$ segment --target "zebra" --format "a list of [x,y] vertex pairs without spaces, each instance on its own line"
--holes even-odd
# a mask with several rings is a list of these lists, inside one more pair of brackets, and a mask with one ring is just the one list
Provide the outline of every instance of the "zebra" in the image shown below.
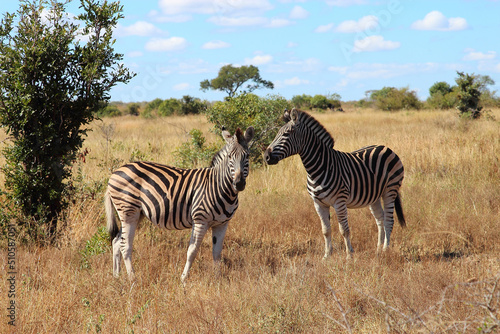
[[307,113],[294,108],[290,112],[285,110],[283,119],[287,122],[278,132],[275,138],[265,151],[264,157],[268,165],[275,165],[281,160],[298,153],[307,172],[307,189],[314,202],[314,206],[321,221],[323,234],[325,242],[325,253],[324,258],[328,258],[333,252],[331,240],[330,211],[330,206],[334,208],[338,219],[340,233],[344,238],[348,258],[352,257],[353,249],[351,245],[347,209],[369,206],[378,226],[378,240],[377,251],[386,250],[389,246],[394,221],[393,214],[395,209],[401,227],[406,226],[400,198],[399,191],[404,175],[403,164],[397,155],[387,147],[379,145],[367,146],[350,153],[334,150],[334,138],[317,120]]
[[[248,127],[244,134],[238,127],[234,136],[223,128],[222,135],[226,142],[224,146],[214,157],[209,168],[183,169],[152,162],[132,162],[117,169],[110,177],[105,195],[105,206],[107,218],[107,228],[112,240],[113,258],[113,273],[116,278],[120,274],[121,252],[130,281],[135,279],[132,263],[132,248],[135,232],[140,219],[144,216],[157,226],[171,230],[192,229],[185,266],[180,279],[184,284],[202,241],[209,228],[212,230],[213,258],[216,265],[220,263],[222,246],[229,220],[233,217],[238,207],[238,193],[245,189],[249,168],[249,143],[254,135],[254,127]],[[121,229],[117,226],[116,212],[121,223]]]

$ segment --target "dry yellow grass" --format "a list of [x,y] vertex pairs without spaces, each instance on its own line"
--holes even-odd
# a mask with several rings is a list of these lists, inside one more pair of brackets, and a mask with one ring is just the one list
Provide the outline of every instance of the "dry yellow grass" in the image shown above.
[[[185,133],[193,127],[201,129],[212,142],[215,138],[208,133],[209,126],[202,116],[146,120],[129,117],[104,120],[116,124],[108,145],[97,121],[84,146],[90,150],[85,163],[79,163],[84,180],[81,184],[82,194],[70,208],[68,225],[58,247],[43,248],[18,246],[16,291],[17,333],[76,333],[87,332],[120,333],[281,333],[300,332],[315,333],[338,332],[369,333],[400,332],[477,332],[499,321],[499,289],[490,293],[500,277],[500,221],[500,122],[483,120],[471,122],[460,121],[453,112],[429,111],[390,113],[362,110],[343,113],[314,114],[336,138],[336,149],[350,151],[369,144],[383,144],[392,148],[406,165],[402,190],[403,204],[408,226],[405,230],[395,225],[391,250],[382,256],[376,256],[376,225],[368,209],[349,211],[353,246],[356,252],[353,261],[346,261],[341,235],[334,233],[335,252],[331,259],[322,262],[323,242],[319,220],[306,191],[305,171],[298,156],[277,165],[251,171],[246,189],[240,196],[240,208],[230,224],[224,244],[222,274],[216,275],[212,264],[210,238],[206,239],[192,269],[186,289],[179,282],[185,260],[189,231],[166,231],[153,228],[144,220],[135,240],[133,258],[138,280],[131,286],[125,275],[115,280],[112,275],[111,251],[87,257],[85,266],[82,255],[86,244],[104,224],[101,188],[114,165],[137,157],[171,164],[173,150],[186,140]],[[14,330],[6,322],[7,289],[7,252],[2,248],[0,259],[1,333]],[[492,112],[499,121],[500,109]]]

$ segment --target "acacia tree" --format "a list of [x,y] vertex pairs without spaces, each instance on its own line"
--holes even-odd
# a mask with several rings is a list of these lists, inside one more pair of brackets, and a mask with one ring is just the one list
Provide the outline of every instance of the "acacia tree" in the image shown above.
[[206,91],[210,89],[223,91],[227,93],[229,97],[233,97],[244,84],[245,82],[249,81],[254,82],[247,85],[243,93],[250,93],[256,89],[264,87],[266,88],[273,89],[275,85],[270,81],[263,80],[260,76],[259,69],[255,66],[251,65],[247,66],[235,67],[230,64],[224,66],[220,69],[217,77],[210,80],[206,79],[200,83],[200,88],[202,91]]
[[61,213],[68,203],[64,197],[65,181],[71,174],[70,167],[82,145],[87,130],[82,126],[92,121],[103,102],[108,102],[110,89],[118,83],[127,83],[134,76],[120,62],[124,55],[114,52],[112,32],[122,14],[120,3],[95,0],[81,0],[80,7],[83,12],[74,19],[64,12],[68,1],[62,2],[41,0],[21,1],[17,13],[6,13],[0,24],[0,124],[8,134],[9,140],[3,150],[6,162],[3,170],[9,203],[8,208],[15,212],[19,225],[26,228],[34,239],[46,236],[53,240]]

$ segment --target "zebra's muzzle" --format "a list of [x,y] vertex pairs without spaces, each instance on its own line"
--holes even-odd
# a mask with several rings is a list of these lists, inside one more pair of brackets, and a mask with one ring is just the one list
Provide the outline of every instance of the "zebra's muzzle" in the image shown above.
[[235,178],[233,182],[233,187],[238,191],[242,191],[244,190],[246,185],[246,181],[244,175],[241,173],[236,173]]
[[274,165],[278,163],[279,161],[279,160],[275,155],[274,157],[270,148],[267,148],[264,154],[264,156],[265,160],[268,165]]

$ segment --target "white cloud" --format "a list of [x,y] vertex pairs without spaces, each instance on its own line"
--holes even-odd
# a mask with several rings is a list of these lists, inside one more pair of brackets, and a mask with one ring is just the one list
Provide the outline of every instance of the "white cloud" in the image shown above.
[[116,31],[117,36],[149,36],[163,34],[165,33],[163,31],[152,24],[148,22],[142,21],[138,21],[128,27],[118,24],[115,31]]
[[224,1],[202,0],[159,0],[159,6],[164,14],[170,15],[174,15],[190,13],[201,14],[229,13],[240,12],[258,11],[260,12],[272,9],[273,7],[268,0],[238,0]]
[[325,33],[331,31],[334,25],[333,23],[328,23],[330,24],[322,25],[318,26],[314,31],[314,32],[319,33]]
[[144,54],[140,51],[132,51],[126,54],[129,57],[133,58],[138,57],[140,57]]
[[299,44],[295,42],[289,42],[286,47],[289,48],[294,48],[299,46]]
[[304,80],[297,77],[292,77],[294,78],[286,79],[283,82],[284,85],[289,85],[287,86],[294,85],[309,84],[309,80]]
[[352,50],[354,52],[372,52],[386,50],[390,50],[394,49],[399,48],[401,44],[400,42],[386,41],[383,36],[377,35],[372,36],[367,36],[366,38],[354,41],[354,46]]
[[489,51],[486,53],[476,51],[473,49],[467,49],[466,51],[467,53],[463,58],[464,61],[473,61],[490,60],[496,58],[496,52],[494,51]]
[[265,17],[259,16],[211,16],[207,21],[220,26],[232,27],[255,26],[261,26],[271,28],[278,28],[291,25],[291,24],[295,23],[287,19],[279,18],[274,18],[270,19]]
[[216,49],[227,48],[231,46],[231,44],[218,40],[214,40],[216,41],[210,41],[204,44],[203,44],[202,48],[205,49]]
[[173,37],[164,39],[160,38],[154,38],[147,42],[144,48],[149,51],[179,51],[185,49],[187,46],[187,42],[185,38],[179,37]]
[[367,4],[367,1],[365,0],[327,0],[326,3],[331,6],[348,7],[346,6],[356,5],[360,5]]
[[191,85],[188,83],[180,83],[173,86],[173,88],[174,91],[179,91],[186,90],[191,88]]
[[275,19],[271,19],[269,23],[265,26],[272,28],[278,28],[291,25],[293,22],[286,19],[274,18]]
[[292,19],[304,19],[308,17],[309,16],[309,12],[302,7],[300,6],[296,6],[291,10],[290,17]]
[[441,12],[437,11],[432,11],[426,15],[424,19],[415,21],[411,26],[412,29],[419,30],[425,30],[448,31],[454,31],[463,30],[469,27],[468,26],[466,19],[460,17],[452,18],[448,18],[444,16]]
[[270,55],[259,55],[261,54],[257,55],[252,58],[245,58],[244,63],[246,65],[254,65],[256,66],[270,63],[273,59],[274,58]]
[[290,60],[280,63],[275,63],[270,65],[269,72],[278,73],[297,73],[299,72],[316,73],[324,70],[325,68],[323,64],[319,59],[315,58],[308,58],[306,59],[294,59]]
[[207,21],[220,26],[247,26],[264,25],[269,23],[268,19],[264,17],[239,17],[217,16],[212,16]]
[[[346,80],[353,81],[359,81],[369,79],[388,79],[403,76],[428,72],[429,73],[435,72],[443,68],[443,65],[428,62],[430,63],[411,63],[407,64],[383,63],[358,63],[352,66],[347,67],[329,67],[328,70],[342,75]],[[449,70],[449,67],[456,68],[453,66],[444,65],[444,69]]]
[[344,21],[339,24],[335,30],[342,33],[353,33],[360,32],[371,29],[378,26],[378,18],[373,15],[369,15],[361,18],[357,21],[351,20]]

